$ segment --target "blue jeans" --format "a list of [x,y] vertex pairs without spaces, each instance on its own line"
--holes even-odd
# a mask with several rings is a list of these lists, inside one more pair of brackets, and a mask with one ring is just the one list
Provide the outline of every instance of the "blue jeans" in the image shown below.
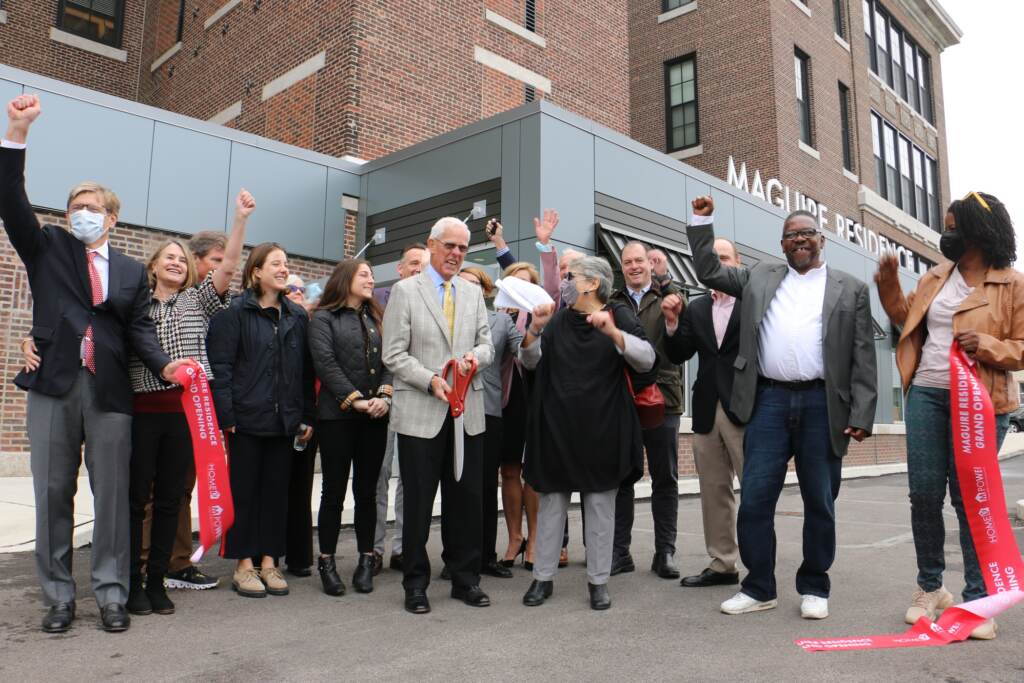
[[[955,467],[948,389],[911,386],[906,399],[906,425],[909,496],[911,504],[911,522],[918,567],[917,583],[922,590],[930,592],[938,589],[943,583],[945,530],[943,510],[947,487],[959,524],[959,536],[963,559],[966,585],[962,593],[964,601],[980,598],[987,594],[965,513]],[[1009,424],[1008,415],[997,415],[996,419],[997,449],[1001,446]]]
[[754,410],[745,432],[741,501],[738,514],[737,527],[740,555],[748,573],[742,583],[742,592],[760,601],[775,599],[777,595],[775,576],[776,544],[774,521],[776,506],[784,484],[789,458],[794,457],[804,510],[803,541],[803,562],[796,575],[796,589],[802,595],[814,595],[827,598],[830,590],[828,571],[835,557],[835,501],[841,483],[841,459],[835,455],[831,446],[825,392],[824,388],[797,390],[760,385],[758,389]]

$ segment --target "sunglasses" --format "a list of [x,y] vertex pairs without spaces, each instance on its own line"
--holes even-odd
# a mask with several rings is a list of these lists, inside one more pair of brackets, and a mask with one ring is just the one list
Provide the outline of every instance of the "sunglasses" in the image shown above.
[[287,289],[289,293],[300,293],[305,294],[305,287],[294,285],[287,285]]
[[974,198],[987,212],[991,213],[991,209],[989,205],[979,193],[975,191],[970,191],[963,197],[962,201],[966,201],[971,198]]

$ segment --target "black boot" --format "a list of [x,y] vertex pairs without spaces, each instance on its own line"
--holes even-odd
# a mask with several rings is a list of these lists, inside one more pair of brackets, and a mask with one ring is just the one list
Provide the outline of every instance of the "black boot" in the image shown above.
[[603,584],[599,585],[592,584],[588,582],[588,586],[590,597],[590,605],[593,610],[605,610],[611,607],[611,601],[607,589],[607,585]]
[[168,598],[163,581],[163,575],[150,575],[147,578],[145,593],[153,612],[165,615],[174,613],[175,609],[174,603]]
[[133,574],[130,579],[130,587],[128,600],[126,604],[126,608],[131,614],[140,615],[148,615],[152,613],[153,609],[149,599],[143,586],[143,578],[141,574]]
[[375,561],[373,555],[361,554],[359,556],[357,567],[353,575],[352,584],[356,591],[362,593],[370,593],[373,589],[373,573]]
[[528,590],[522,599],[523,604],[527,606],[538,606],[544,603],[553,593],[553,581],[545,581],[533,580]]
[[319,557],[317,565],[325,593],[332,596],[340,596],[345,594],[345,586],[337,572],[335,561],[335,557],[332,555],[327,557]]

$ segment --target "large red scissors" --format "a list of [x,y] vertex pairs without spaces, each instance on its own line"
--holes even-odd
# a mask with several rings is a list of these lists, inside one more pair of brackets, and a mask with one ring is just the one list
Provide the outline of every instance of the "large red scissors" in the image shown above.
[[467,374],[463,376],[458,370],[459,361],[455,359],[448,360],[442,369],[441,378],[448,382],[449,371],[453,377],[449,383],[450,391],[445,394],[450,406],[450,412],[453,418],[453,447],[454,453],[453,464],[455,481],[460,481],[463,469],[464,457],[464,421],[465,399],[478,366],[478,362],[474,359]]

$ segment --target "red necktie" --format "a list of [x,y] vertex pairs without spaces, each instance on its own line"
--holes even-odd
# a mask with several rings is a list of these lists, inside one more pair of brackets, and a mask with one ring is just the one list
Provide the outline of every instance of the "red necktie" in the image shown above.
[[[95,252],[91,251],[86,252],[89,273],[93,307],[101,304],[103,300],[102,282],[99,274],[94,264]],[[95,347],[93,339],[93,329],[91,323],[85,332],[84,343],[84,358],[85,364],[91,373],[96,374],[95,357]]]

